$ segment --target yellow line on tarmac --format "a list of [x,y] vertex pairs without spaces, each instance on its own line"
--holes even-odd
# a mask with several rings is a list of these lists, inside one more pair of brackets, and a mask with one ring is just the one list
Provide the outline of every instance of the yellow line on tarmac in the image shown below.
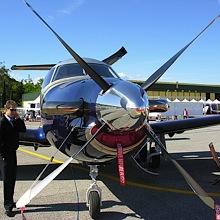
[[[182,194],[187,195],[195,195],[195,193],[189,190],[175,189],[176,188],[163,187],[151,185],[135,182],[131,181],[127,181],[126,184],[128,186],[136,187],[141,188],[158,191],[165,192],[169,192]],[[19,151],[26,153],[44,160],[50,161],[51,159],[51,158],[42,154],[36,153],[32,151],[26,150],[20,147],[19,146]],[[119,182],[119,178],[118,177],[103,173],[104,172],[100,172],[101,176],[105,177],[114,181]],[[210,196],[217,197],[219,197],[220,196],[220,192],[212,192],[207,194]],[[88,169],[82,167],[74,166],[72,163],[73,167],[84,171],[88,171]],[[53,163],[63,164],[62,163],[64,162],[59,160],[53,159]]]
[[[194,195],[196,194],[192,191],[188,190],[184,190],[175,188],[163,187],[152,185],[145,184],[132,181],[126,181],[126,185],[129,186],[141,188],[152,190],[164,192],[169,192],[182,194],[189,195]],[[115,181],[119,182],[119,178],[117,177],[102,173],[102,177],[103,176],[112,180]],[[220,197],[220,192],[209,192],[211,193],[206,193],[210,196],[216,197]]]
[[[49,161],[51,161],[51,158],[49,157],[35,152],[23,149],[24,148],[19,147],[18,150],[25,153],[30,154],[32,156],[37,157],[44,160]],[[61,164],[64,162],[59,160],[54,159],[53,158],[52,163],[56,163]]]

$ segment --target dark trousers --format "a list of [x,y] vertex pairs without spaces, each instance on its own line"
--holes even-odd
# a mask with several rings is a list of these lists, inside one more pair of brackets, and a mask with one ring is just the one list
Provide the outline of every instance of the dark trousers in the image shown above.
[[3,182],[4,203],[4,206],[5,210],[12,210],[13,206],[13,202],[14,202],[13,198],[15,185],[16,178],[17,162],[16,151],[12,151],[14,152],[10,152],[3,155],[5,156],[0,155],[0,169]]

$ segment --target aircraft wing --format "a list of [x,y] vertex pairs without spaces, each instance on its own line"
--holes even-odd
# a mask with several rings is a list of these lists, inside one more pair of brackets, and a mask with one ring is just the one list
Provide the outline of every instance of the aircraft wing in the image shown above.
[[[160,134],[173,134],[181,132],[188,130],[196,129],[210,126],[219,125],[220,123],[220,115],[215,115],[213,116],[207,116],[196,118],[185,119],[179,120],[171,120],[159,122],[152,123],[151,126],[155,133]],[[45,134],[42,127],[38,127],[40,128],[28,128],[25,133],[20,133],[20,137],[19,140],[20,144],[24,145],[33,146],[46,147],[50,146],[50,145],[45,136]]]
[[11,70],[49,70],[54,66],[57,64],[40,64],[38,65],[13,65],[11,68]]
[[[57,64],[37,64],[35,65],[13,65],[11,68],[11,70],[49,70],[54,66]],[[123,57],[127,52],[125,48],[123,47],[121,47],[118,51],[108,57],[103,60],[103,62],[108,63],[106,64],[111,65],[113,64]]]
[[216,115],[212,116],[205,116],[197,118],[193,118],[178,120],[173,120],[158,122],[152,123],[151,126],[155,133],[160,134],[172,134],[198,128],[206,127],[220,124],[220,115]]
[[20,133],[19,138],[19,142],[22,146],[23,145],[38,147],[49,147],[50,145],[45,136],[45,134],[42,127],[38,127],[40,128],[27,128],[25,132]]

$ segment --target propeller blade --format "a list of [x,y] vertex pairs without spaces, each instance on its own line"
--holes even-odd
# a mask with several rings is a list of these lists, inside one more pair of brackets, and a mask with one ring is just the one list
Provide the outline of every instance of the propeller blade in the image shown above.
[[32,199],[40,193],[50,182],[66,168],[74,158],[76,156],[91,142],[106,125],[106,123],[104,123],[84,145],[75,153],[62,164],[56,169],[41,181],[39,182],[34,186],[28,189],[21,197],[17,202],[16,205],[17,208],[21,208],[26,206],[31,200]]
[[62,44],[68,51],[72,56],[85,71],[101,88],[105,93],[110,87],[110,85],[97,73],[76,53],[59,35],[49,26],[46,22],[32,7],[28,2],[24,0],[25,3],[38,18],[48,27]]
[[49,70],[54,66],[57,64],[42,64],[40,65],[13,65],[11,68],[11,70]]
[[44,189],[57,175],[74,159],[71,157],[67,160],[55,170],[45,178],[32,188],[28,189],[17,202],[16,205],[17,208],[21,208],[26,206],[30,201]]
[[155,72],[142,84],[142,88],[144,89],[148,89],[163,75],[166,71],[179,57],[198,37],[207,29],[213,24],[216,19],[220,18],[220,15],[219,15],[213,19],[196,37],[189,43],[178,52],[164,64]]
[[125,48],[123,47],[122,46],[119,50],[110,56],[103,60],[103,62],[108,63],[106,64],[111,65],[118,61],[118,60],[124,56],[127,52]]
[[172,156],[168,153],[166,149],[160,140],[154,132],[152,128],[151,128],[149,124],[146,125],[146,130],[148,136],[156,143],[157,143],[161,150],[166,156],[175,166],[180,173],[185,179],[188,184],[196,195],[208,206],[213,209],[215,209],[214,201],[201,187],[189,174],[176,160],[172,158]]

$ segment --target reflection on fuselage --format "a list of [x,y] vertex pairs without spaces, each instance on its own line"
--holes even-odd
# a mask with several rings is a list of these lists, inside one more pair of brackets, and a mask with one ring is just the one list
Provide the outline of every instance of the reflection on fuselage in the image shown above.
[[[78,151],[82,145],[86,143],[93,133],[95,128],[101,127],[99,126],[105,122],[109,126],[77,156],[78,160],[86,161],[95,163],[100,162],[104,162],[115,157],[116,153],[116,144],[111,144],[119,141],[122,143],[128,143],[124,147],[124,154],[140,145],[145,138],[144,132],[140,132],[148,114],[148,99],[144,90],[139,86],[130,82],[121,80],[114,72],[111,67],[99,61],[96,64],[93,59],[93,63],[89,63],[112,87],[104,94],[99,86],[89,77],[85,75],[81,68],[75,63],[60,64],[54,67],[53,72],[49,71],[50,76],[45,78],[51,78],[48,84],[44,82],[41,98],[41,110],[44,121],[43,127],[50,143],[58,148],[70,131],[74,125],[75,129],[61,149],[62,152],[68,155],[71,155]],[[53,123],[48,124],[47,121],[51,121],[52,119]],[[100,71],[103,71],[101,75]]]

